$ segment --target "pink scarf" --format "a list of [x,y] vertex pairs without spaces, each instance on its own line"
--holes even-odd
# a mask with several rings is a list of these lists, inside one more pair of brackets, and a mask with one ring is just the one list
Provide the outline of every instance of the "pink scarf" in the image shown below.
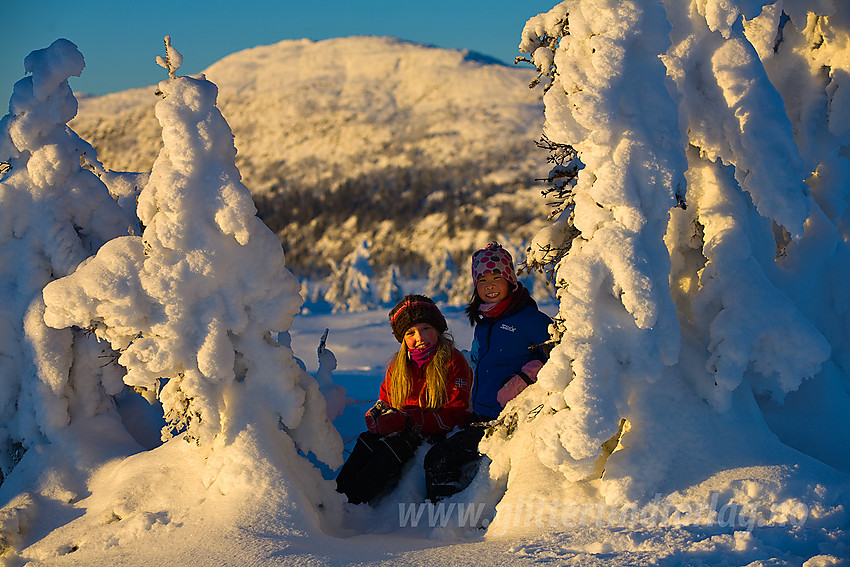
[[408,352],[410,359],[414,361],[418,368],[423,368],[433,357],[437,348],[436,344],[429,347],[416,349],[409,349]]
[[505,312],[510,305],[513,299],[513,295],[509,295],[508,297],[497,303],[482,303],[479,308],[481,315],[487,317],[496,318]]

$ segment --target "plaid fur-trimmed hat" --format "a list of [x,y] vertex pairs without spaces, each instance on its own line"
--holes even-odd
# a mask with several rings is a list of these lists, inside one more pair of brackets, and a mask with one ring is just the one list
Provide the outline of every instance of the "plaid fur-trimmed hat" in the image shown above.
[[501,275],[511,284],[513,289],[517,289],[517,280],[511,255],[497,242],[491,242],[483,249],[476,251],[472,257],[472,271],[473,283],[477,282],[481,276],[491,273]]
[[424,323],[429,324],[442,334],[447,331],[447,322],[434,301],[427,297],[422,295],[410,294],[403,299],[389,312],[389,319],[395,338],[401,343],[407,330],[415,324]]

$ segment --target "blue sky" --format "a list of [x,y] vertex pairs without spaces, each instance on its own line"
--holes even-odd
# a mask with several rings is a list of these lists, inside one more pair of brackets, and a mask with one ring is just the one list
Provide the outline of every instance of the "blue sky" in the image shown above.
[[4,23],[0,36],[0,99],[8,100],[15,82],[24,76],[23,60],[30,51],[46,47],[56,39],[63,37],[75,43],[85,57],[86,67],[81,77],[69,80],[73,90],[97,95],[156,84],[165,77],[165,71],[155,64],[155,55],[164,54],[163,36],[171,35],[173,44],[185,58],[180,74],[197,74],[226,55],[243,49],[290,39],[308,38],[317,40],[355,35],[383,35],[444,47],[476,51],[513,64],[523,25],[529,18],[554,6],[559,0],[315,0],[309,1],[273,0],[134,0],[30,0],[11,4],[11,0],[0,0]]

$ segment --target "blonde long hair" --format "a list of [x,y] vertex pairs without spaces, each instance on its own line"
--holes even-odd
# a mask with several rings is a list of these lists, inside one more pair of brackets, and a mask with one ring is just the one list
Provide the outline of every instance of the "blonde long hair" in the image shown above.
[[[448,365],[452,357],[453,345],[453,338],[447,333],[439,333],[436,352],[425,368],[425,386],[419,397],[419,405],[426,409],[440,409],[448,400],[447,388],[448,374]],[[393,407],[401,409],[410,395],[412,386],[412,380],[408,370],[408,349],[403,341],[401,347],[390,365],[389,373],[390,381],[390,400]]]

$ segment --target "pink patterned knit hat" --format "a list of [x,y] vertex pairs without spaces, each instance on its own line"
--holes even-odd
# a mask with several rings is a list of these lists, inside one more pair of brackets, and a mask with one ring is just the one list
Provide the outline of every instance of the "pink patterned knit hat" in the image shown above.
[[476,251],[472,257],[472,272],[473,282],[477,282],[481,276],[491,273],[501,275],[511,284],[513,289],[517,289],[517,280],[511,255],[497,242],[491,242],[483,249]]

